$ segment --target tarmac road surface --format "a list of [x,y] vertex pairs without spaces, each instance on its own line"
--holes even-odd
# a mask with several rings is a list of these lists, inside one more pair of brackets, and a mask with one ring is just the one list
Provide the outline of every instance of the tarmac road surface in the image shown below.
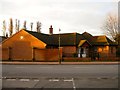
[[0,80],[2,80],[2,86],[4,88],[70,88],[73,90],[77,90],[77,88],[118,88],[118,65],[2,65],[2,79],[1,78]]

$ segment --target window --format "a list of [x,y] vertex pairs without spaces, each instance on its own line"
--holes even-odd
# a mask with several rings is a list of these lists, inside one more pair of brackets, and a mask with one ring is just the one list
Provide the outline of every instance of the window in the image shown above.
[[98,47],[98,52],[102,52],[103,51],[102,47]]
[[109,50],[109,46],[105,46],[104,50],[108,51]]

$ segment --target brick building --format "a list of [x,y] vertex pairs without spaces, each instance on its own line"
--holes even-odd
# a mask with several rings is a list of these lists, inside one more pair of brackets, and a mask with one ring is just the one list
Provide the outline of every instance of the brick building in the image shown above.
[[53,30],[52,26],[48,29],[50,30],[50,34],[45,34],[31,31],[25,30],[21,30],[12,36],[3,41],[0,45],[2,51],[2,55],[0,58],[2,58],[2,60],[25,60],[34,61],[32,60],[39,61],[56,61],[63,57],[74,57],[85,58],[94,56],[105,57],[116,57],[116,48],[117,44],[111,41],[108,37],[104,36],[93,36],[90,34],[86,32],[82,33],[84,34],[74,33],[54,34],[53,35]]

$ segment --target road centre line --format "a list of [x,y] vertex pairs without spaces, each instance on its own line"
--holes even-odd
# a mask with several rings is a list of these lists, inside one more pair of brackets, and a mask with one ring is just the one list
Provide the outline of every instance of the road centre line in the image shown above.
[[51,79],[48,81],[58,82],[60,80],[58,79]]
[[41,80],[33,80],[37,82]]
[[65,82],[72,82],[74,80],[71,79],[69,80],[62,80]]
[[30,79],[20,79],[20,81],[30,81]]
[[15,81],[17,79],[5,79],[8,81]]

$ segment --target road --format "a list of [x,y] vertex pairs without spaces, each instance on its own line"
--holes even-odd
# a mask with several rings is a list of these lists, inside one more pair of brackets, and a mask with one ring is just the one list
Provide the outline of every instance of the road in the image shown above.
[[71,88],[74,90],[75,90],[78,88],[118,88],[118,65],[2,65],[2,77],[3,75],[2,84],[3,88]]

